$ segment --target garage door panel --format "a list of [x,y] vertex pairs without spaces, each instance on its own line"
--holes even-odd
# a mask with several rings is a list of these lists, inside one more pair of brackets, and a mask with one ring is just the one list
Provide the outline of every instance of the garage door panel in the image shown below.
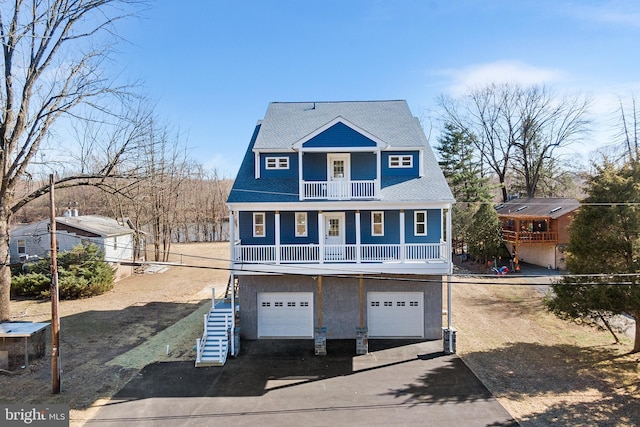
[[282,293],[260,293],[258,296],[258,337],[313,338],[313,293]]
[[424,295],[420,292],[370,292],[367,297],[368,299],[368,328],[370,337],[424,337]]

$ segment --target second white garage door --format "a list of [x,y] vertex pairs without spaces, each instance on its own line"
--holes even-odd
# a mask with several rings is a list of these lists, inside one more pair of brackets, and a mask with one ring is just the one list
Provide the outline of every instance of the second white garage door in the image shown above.
[[273,293],[258,293],[258,338],[313,338],[313,293],[301,292],[292,293],[282,292],[277,292]]
[[369,292],[367,295],[367,303],[368,309],[367,314],[369,338],[395,337],[417,337],[422,338],[424,335],[424,294],[420,292]]

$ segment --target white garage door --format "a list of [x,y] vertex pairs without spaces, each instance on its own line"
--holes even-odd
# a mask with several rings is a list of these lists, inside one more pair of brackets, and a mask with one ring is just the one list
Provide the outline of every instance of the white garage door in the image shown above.
[[422,338],[424,335],[424,318],[423,293],[419,292],[369,292],[367,296],[368,304],[368,310],[367,314],[369,337],[373,338],[378,337],[418,337]]
[[278,292],[274,293],[258,293],[258,338],[276,337],[280,338],[284,337],[289,338],[313,338],[313,293],[309,292],[293,293]]

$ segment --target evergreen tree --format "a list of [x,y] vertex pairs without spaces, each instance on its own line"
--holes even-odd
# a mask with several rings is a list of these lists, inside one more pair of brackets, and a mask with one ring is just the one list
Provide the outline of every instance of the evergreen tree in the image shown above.
[[485,262],[501,255],[503,248],[502,228],[497,213],[491,204],[487,203],[482,203],[473,217],[469,233],[469,252],[472,256]]
[[441,159],[439,163],[444,174],[448,181],[454,196],[457,201],[452,210],[452,226],[454,246],[464,246],[468,239],[469,229],[473,216],[477,209],[477,202],[485,202],[491,199],[488,187],[488,180],[482,177],[480,165],[474,157],[474,142],[476,137],[465,130],[461,129],[450,123],[446,123],[444,133],[439,139],[437,149]]
[[[640,273],[640,208],[636,205],[640,200],[640,161],[632,160],[620,167],[608,161],[597,168],[596,174],[588,181],[587,197],[583,206],[574,218],[570,227],[570,242],[568,246],[567,266],[572,274],[617,274]],[[636,325],[640,325],[640,285],[638,276],[623,277],[607,276],[568,278],[552,286],[554,294],[549,297],[547,304],[550,309],[563,318],[597,320],[605,320],[606,315],[626,313],[634,318]],[[636,330],[633,352],[640,352],[640,326]]]

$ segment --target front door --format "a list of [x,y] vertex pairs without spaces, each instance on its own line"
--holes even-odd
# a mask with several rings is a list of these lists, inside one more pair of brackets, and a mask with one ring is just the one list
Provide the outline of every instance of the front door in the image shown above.
[[334,153],[328,155],[328,198],[345,199],[350,197],[350,155],[347,153]]
[[325,255],[325,260],[344,260],[345,233],[344,228],[345,219],[344,213],[326,213],[325,216],[324,233]]

